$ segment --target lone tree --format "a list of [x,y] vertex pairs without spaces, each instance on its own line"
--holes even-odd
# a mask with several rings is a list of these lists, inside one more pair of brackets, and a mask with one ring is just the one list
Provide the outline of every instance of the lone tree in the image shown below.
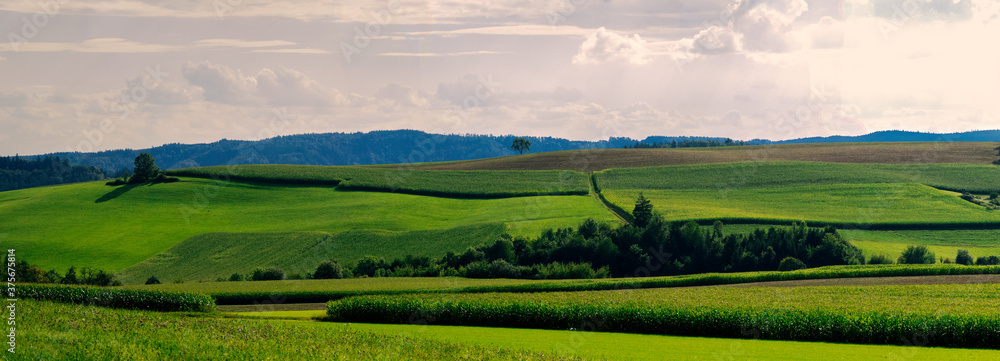
[[640,194],[636,201],[634,209],[632,213],[635,220],[635,226],[642,228],[646,227],[653,215],[653,206],[649,200],[644,197],[644,196],[640,191]]
[[155,159],[148,153],[142,153],[136,157],[134,163],[135,167],[134,170],[134,174],[130,180],[130,183],[142,183],[152,181],[156,179],[161,175],[161,171],[155,163]]
[[530,141],[524,138],[515,138],[511,147],[514,151],[519,151],[520,154],[523,154],[523,152],[529,150],[531,143]]

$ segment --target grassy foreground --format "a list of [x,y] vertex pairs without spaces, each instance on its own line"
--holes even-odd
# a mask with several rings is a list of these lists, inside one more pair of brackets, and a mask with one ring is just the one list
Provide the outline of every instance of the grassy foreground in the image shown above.
[[551,360],[564,359],[530,352],[436,341],[364,331],[337,325],[325,324],[197,317],[141,311],[123,310],[22,300],[18,304],[19,310],[17,348],[14,354],[5,353],[8,360],[231,360],[303,360],[321,357],[343,360],[393,360],[404,359],[427,360]]
[[931,346],[982,348],[1000,348],[1000,285],[932,285],[926,286],[804,287],[791,288],[759,287],[742,288],[714,287],[641,290],[512,294],[409,295],[405,296],[360,296],[329,302],[328,315],[331,320],[382,323],[410,323],[419,322],[450,325],[559,329],[582,329],[602,331],[712,337],[755,338],[782,340],[877,344],[906,344],[907,340],[924,339]]

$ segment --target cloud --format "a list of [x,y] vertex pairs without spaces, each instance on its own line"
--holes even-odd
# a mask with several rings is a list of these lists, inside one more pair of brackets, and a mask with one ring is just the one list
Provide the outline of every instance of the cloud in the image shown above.
[[380,108],[389,108],[408,107],[425,108],[429,107],[430,103],[426,96],[419,91],[408,86],[393,83],[383,86],[376,91],[375,96],[379,104]]
[[378,54],[379,56],[402,57],[447,57],[456,56],[479,55],[509,54],[509,52],[483,51],[469,51],[467,52],[433,53],[413,53],[391,52]]
[[331,54],[332,52],[325,50],[321,49],[307,48],[290,48],[286,49],[258,49],[250,51],[253,53],[270,53],[293,54],[314,54],[318,55],[327,54]]
[[647,43],[636,34],[629,37],[610,32],[602,26],[589,36],[581,45],[578,53],[573,59],[573,64],[597,64],[620,61],[636,65],[646,64],[650,61]]
[[803,0],[743,0],[738,4],[734,13],[733,28],[744,35],[743,45],[745,49],[753,51],[784,52],[794,50],[798,46],[796,37],[791,33],[793,22],[808,10],[808,4]]
[[199,63],[185,63],[182,67],[182,73],[185,79],[192,85],[202,88],[204,92],[203,96],[206,101],[238,105],[255,103],[257,81],[255,77],[244,75],[241,71],[220,65],[216,65],[206,61]]
[[262,69],[257,76],[257,94],[266,99],[271,106],[320,106],[347,105],[347,99],[342,96],[339,91],[328,88],[300,72],[279,66],[276,70]]
[[168,45],[143,43],[136,42],[121,38],[96,38],[77,43],[40,42],[12,43],[0,43],[0,52],[6,51],[31,52],[70,52],[93,53],[155,53],[171,51],[181,49],[181,47]]
[[492,35],[515,36],[585,36],[591,34],[593,30],[583,29],[575,26],[561,25],[555,26],[528,24],[519,24],[517,25],[485,26],[471,27],[449,30],[418,31],[406,32],[406,36],[421,36],[434,35],[445,36],[468,35]]
[[263,102],[271,106],[332,106],[345,105],[350,102],[337,90],[328,88],[302,73],[295,70],[282,67],[275,69],[261,69],[256,76],[245,75],[241,71],[208,62],[186,63],[182,68],[182,74],[189,83],[202,89],[206,101],[237,105],[257,105]]
[[19,91],[15,92],[0,92],[0,107],[18,107],[23,106],[29,103],[31,99],[28,93]]
[[[171,83],[150,83],[147,76],[139,76],[126,81],[126,89],[121,91],[121,95],[119,99],[127,99],[141,103],[146,103],[160,105],[176,105],[189,104],[196,96],[200,92],[193,88]],[[135,94],[141,94],[141,99],[137,99]]]
[[471,100],[479,106],[486,106],[492,104],[500,86],[492,80],[492,76],[487,76],[469,74],[461,76],[456,82],[439,82],[436,94],[437,98],[443,100],[451,102],[456,105],[462,106],[466,102]]
[[693,37],[691,51],[706,54],[718,54],[738,52],[742,49],[742,44],[743,34],[737,33],[730,28],[714,26],[710,27],[701,31]]
[[281,40],[272,40],[252,41],[236,39],[204,39],[193,42],[195,47],[218,48],[226,47],[241,48],[263,48],[270,47],[293,46],[298,44],[294,42]]

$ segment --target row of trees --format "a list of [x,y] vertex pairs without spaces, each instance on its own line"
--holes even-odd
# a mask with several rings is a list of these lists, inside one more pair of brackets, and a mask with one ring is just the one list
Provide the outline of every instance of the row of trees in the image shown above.
[[155,160],[151,154],[147,153],[141,153],[135,158],[134,163],[135,167],[131,170],[127,169],[120,170],[116,175],[117,178],[113,181],[106,184],[108,185],[139,184],[151,182],[174,182],[180,180],[177,178],[169,177],[156,165]]
[[738,146],[749,145],[749,143],[745,141],[737,141],[727,138],[722,141],[710,139],[684,140],[680,141],[674,140],[670,142],[654,142],[650,143],[642,142],[638,142],[634,145],[626,145],[625,148],[628,149],[662,148],[678,148],[701,147],[711,147]]
[[67,270],[65,274],[61,274],[54,269],[45,271],[36,265],[32,265],[24,260],[20,260],[15,265],[15,273],[17,282],[32,283],[78,284],[83,285],[108,286],[120,286],[122,283],[114,277],[112,273],[101,270],[96,270],[89,268],[81,268],[78,273],[76,268],[72,266]]

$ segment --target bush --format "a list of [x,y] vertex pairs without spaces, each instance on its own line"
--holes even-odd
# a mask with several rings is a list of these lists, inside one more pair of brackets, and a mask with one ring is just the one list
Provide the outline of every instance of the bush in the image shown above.
[[886,256],[884,255],[874,255],[868,260],[868,264],[871,265],[889,264],[893,264],[893,261]]
[[105,288],[85,286],[49,285],[27,285],[23,284],[18,286],[19,297],[30,299],[116,308],[121,308],[158,311],[187,311],[208,312],[215,310],[215,301],[210,297],[202,294],[126,289]]
[[973,258],[969,254],[968,250],[958,250],[957,255],[955,259],[956,264],[968,265],[972,265],[974,263]]
[[909,246],[900,257],[899,263],[904,264],[933,264],[936,262],[936,258],[933,252],[929,251],[926,246]]
[[978,265],[1000,265],[1000,257],[996,256],[991,256],[987,257],[981,257],[977,258],[976,263]]
[[354,273],[359,276],[363,275],[371,277],[381,277],[377,274],[379,270],[383,270],[383,276],[387,273],[384,271],[391,266],[382,258],[368,255],[362,258],[354,269]]
[[530,272],[531,268],[523,266],[519,266],[513,265],[503,260],[496,260],[490,263],[476,262],[471,264],[465,268],[465,277],[472,278],[521,278],[523,274]]
[[272,267],[267,269],[259,268],[255,269],[252,273],[251,278],[252,281],[275,280],[285,280],[285,272],[278,268]]
[[792,271],[807,268],[806,264],[796,258],[792,257],[787,257],[782,259],[778,267],[778,271]]
[[313,279],[340,279],[344,278],[344,272],[343,268],[340,264],[333,260],[329,260],[321,263],[313,274]]
[[156,278],[155,276],[150,276],[145,283],[147,285],[161,284],[161,281]]
[[1000,199],[1000,192],[995,192],[995,191],[990,193],[989,198],[991,200],[995,200]]
[[242,281],[244,280],[244,276],[238,273],[234,273],[229,277],[229,281],[234,281],[234,282],[238,281]]

